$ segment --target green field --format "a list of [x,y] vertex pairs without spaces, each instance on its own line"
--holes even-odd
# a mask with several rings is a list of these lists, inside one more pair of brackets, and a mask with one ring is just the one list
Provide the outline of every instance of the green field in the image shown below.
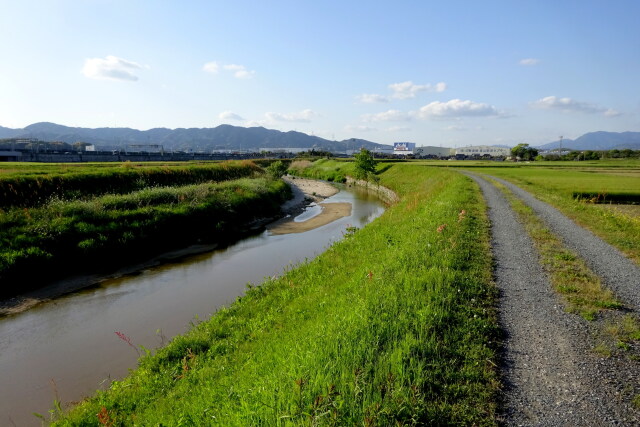
[[53,199],[61,199],[66,200],[82,198],[90,198],[103,194],[122,194],[151,187],[166,186],[179,186],[247,177],[262,170],[255,163],[247,161],[231,161],[225,162],[182,163],[98,163],[67,164],[5,163],[0,168],[0,209],[17,206],[26,207],[42,205]]
[[[354,231],[314,260],[247,291],[246,295],[154,354],[143,358],[133,374],[71,410],[56,425],[300,425],[379,425],[448,423],[470,425],[494,425],[498,382],[494,368],[497,330],[494,309],[495,291],[491,281],[491,258],[486,256],[488,249],[488,224],[482,199],[475,183],[454,171],[408,165],[391,165],[378,177],[402,199],[364,229]],[[352,165],[326,160],[318,165],[329,173],[347,170]]]
[[640,202],[640,160],[610,160],[594,162],[535,162],[524,164],[505,163],[498,166],[493,162],[479,162],[472,164],[457,162],[453,166],[505,179],[532,193],[541,200],[553,205],[577,223],[591,231],[626,254],[630,258],[640,265],[640,218],[637,206]]

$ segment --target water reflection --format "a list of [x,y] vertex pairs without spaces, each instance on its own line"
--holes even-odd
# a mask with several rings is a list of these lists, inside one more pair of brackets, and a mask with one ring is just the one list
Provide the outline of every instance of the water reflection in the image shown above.
[[[41,425],[32,412],[46,414],[56,397],[64,402],[76,401],[100,388],[108,386],[108,379],[122,378],[135,364],[138,356],[135,350],[117,336],[116,331],[123,333],[136,345],[151,348],[157,347],[168,337],[185,332],[196,318],[204,319],[221,306],[230,303],[245,291],[247,282],[259,283],[266,277],[281,274],[284,270],[314,257],[342,236],[348,226],[362,227],[382,213],[384,206],[377,198],[361,191],[345,189],[325,201],[353,203],[352,214],[304,234],[272,235],[268,232],[247,238],[231,246],[146,270],[135,275],[109,280],[96,287],[63,297],[49,303],[42,304],[23,313],[0,320],[0,425]],[[312,215],[314,207],[304,215]]]

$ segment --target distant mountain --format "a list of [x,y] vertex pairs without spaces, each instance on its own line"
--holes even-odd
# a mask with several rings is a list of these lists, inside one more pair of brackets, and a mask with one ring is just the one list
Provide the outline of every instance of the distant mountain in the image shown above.
[[5,138],[11,138],[15,137],[19,134],[21,130],[19,129],[13,129],[0,126],[0,139]]
[[23,129],[12,129],[0,127],[0,138],[35,138],[45,141],[60,141],[70,143],[81,141],[94,144],[100,148],[114,148],[137,144],[161,144],[165,150],[198,150],[208,151],[216,149],[235,150],[245,150],[285,148],[302,148],[341,151],[363,147],[368,149],[383,148],[388,146],[360,139],[350,139],[342,141],[332,141],[294,131],[284,132],[258,127],[249,128],[223,125],[213,128],[180,128],[176,129],[156,128],[145,131],[128,128],[89,128],[71,127],[45,122],[31,124]]
[[[574,140],[566,139],[562,140],[562,147],[578,150],[596,150],[629,149],[640,150],[640,132],[620,132],[622,133],[598,131],[585,134]],[[545,150],[559,147],[559,141],[555,141],[550,143],[537,147]]]

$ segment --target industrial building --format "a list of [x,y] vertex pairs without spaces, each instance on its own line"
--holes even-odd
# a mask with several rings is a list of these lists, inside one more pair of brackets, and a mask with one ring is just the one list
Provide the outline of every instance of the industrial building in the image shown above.
[[463,155],[469,157],[507,157],[511,155],[511,151],[510,148],[491,146],[481,145],[479,146],[473,146],[463,147],[455,149],[455,154],[459,156]]

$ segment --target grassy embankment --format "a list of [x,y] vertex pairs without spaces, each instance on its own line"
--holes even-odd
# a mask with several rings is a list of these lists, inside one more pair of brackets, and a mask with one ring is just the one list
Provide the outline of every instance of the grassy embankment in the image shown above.
[[[143,357],[137,370],[66,414],[56,425],[303,425],[495,424],[496,374],[494,370],[496,323],[493,307],[495,292],[491,282],[491,260],[488,256],[488,225],[483,202],[475,184],[458,173],[419,166],[395,165],[380,175],[382,184],[395,190],[402,200],[365,228],[349,234],[319,257],[247,291],[246,295],[151,356]],[[346,173],[351,165],[326,160],[318,165],[332,173]]]
[[[148,168],[110,167],[97,174],[91,166],[85,170],[77,169],[72,175],[52,172],[44,176],[30,177],[6,175],[0,178],[0,187],[9,190],[19,199],[48,200],[33,207],[5,206],[0,212],[0,296],[9,296],[35,288],[39,283],[60,276],[109,269],[144,259],[164,251],[199,242],[211,242],[240,231],[249,222],[257,218],[277,215],[280,203],[291,194],[285,183],[264,177],[261,169],[251,162],[214,164],[205,166]],[[115,193],[89,197],[91,187],[100,195],[107,188]],[[54,197],[44,196],[53,188],[58,194]],[[78,192],[83,194],[82,198],[75,198]],[[185,181],[198,184],[184,185]],[[131,187],[137,190],[127,192]]]
[[[498,167],[492,162],[479,163],[471,166],[459,165],[474,171],[508,180],[533,194],[541,200],[553,205],[578,224],[586,228],[620,250],[636,263],[640,264],[640,208],[640,166],[640,161],[636,160],[620,161],[578,162],[534,162],[530,164],[508,164]],[[636,203],[636,205],[616,204],[618,203]]]

